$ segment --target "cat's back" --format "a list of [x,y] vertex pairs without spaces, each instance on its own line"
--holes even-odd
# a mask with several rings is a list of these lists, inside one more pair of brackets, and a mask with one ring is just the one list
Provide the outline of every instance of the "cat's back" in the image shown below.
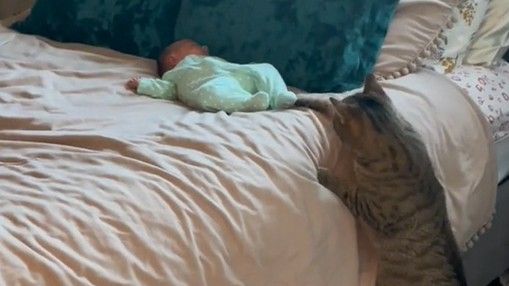
[[[466,285],[463,270],[460,254],[449,222],[447,208],[445,191],[436,177],[432,164],[422,140],[413,130],[408,129],[407,145],[403,144],[399,152],[403,152],[407,158],[401,162],[398,173],[400,177],[399,186],[390,180],[381,178],[378,186],[382,186],[382,191],[396,193],[382,199],[389,200],[393,199],[393,207],[397,206],[400,217],[398,221],[400,225],[396,228],[400,231],[393,237],[383,238],[384,249],[383,254],[386,267],[390,268],[385,273],[392,273],[398,266],[408,269],[408,275],[414,275],[417,281],[422,281],[411,285]],[[381,285],[404,285],[402,284],[393,284],[398,281],[390,281],[390,283]],[[389,275],[390,279],[398,279],[393,277]]]

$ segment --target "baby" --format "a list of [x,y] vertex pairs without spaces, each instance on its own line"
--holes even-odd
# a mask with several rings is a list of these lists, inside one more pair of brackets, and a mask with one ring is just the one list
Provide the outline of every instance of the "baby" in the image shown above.
[[269,109],[279,109],[293,106],[296,100],[296,95],[287,89],[287,87],[278,71],[271,64],[252,64],[242,65],[228,62],[216,57],[209,56],[207,47],[198,44],[190,40],[181,40],[172,44],[162,52],[158,60],[158,68],[161,79],[139,78],[131,78],[125,86],[136,93],[158,98],[172,100],[178,100],[191,107],[207,111],[224,111],[228,113],[239,111],[259,111]]

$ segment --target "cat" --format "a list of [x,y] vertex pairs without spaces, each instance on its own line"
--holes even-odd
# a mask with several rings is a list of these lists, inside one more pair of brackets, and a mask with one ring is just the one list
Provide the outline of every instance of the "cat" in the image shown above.
[[348,162],[342,176],[333,174],[325,169],[318,169],[318,181],[338,196],[354,215],[360,218],[375,230],[380,258],[376,286],[449,286],[466,285],[460,254],[448,220],[444,190],[436,178],[425,147],[420,137],[410,124],[394,108],[391,101],[372,74],[366,78],[363,91],[340,100],[331,97],[329,103],[303,96],[297,100],[296,105],[313,108],[330,115],[336,133],[352,159]]

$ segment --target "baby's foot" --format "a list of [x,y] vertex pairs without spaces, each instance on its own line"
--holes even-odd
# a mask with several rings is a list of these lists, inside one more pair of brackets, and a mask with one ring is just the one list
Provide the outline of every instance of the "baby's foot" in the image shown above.
[[295,103],[297,99],[296,94],[290,91],[282,91],[281,93],[277,94],[273,100],[272,108],[277,109],[282,109],[292,107]]
[[261,91],[259,91],[252,96],[250,100],[246,103],[250,111],[258,111],[267,110],[269,107],[269,97],[268,93]]

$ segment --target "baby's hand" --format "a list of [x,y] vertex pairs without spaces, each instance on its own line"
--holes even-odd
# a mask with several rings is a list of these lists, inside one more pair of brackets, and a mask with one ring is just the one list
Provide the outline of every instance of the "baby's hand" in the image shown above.
[[134,77],[130,79],[129,79],[125,85],[125,87],[126,89],[131,91],[136,92],[138,87],[140,78],[138,77]]

